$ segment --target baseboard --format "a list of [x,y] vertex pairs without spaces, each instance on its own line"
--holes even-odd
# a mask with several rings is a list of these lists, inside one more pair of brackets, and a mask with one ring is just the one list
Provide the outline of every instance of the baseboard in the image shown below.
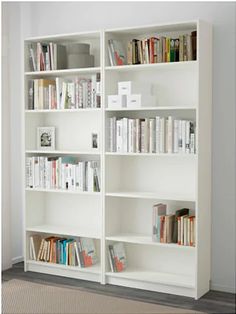
[[236,292],[235,287],[226,286],[222,285],[218,285],[218,284],[211,283],[211,290],[219,291],[223,292],[234,293]]
[[12,258],[12,264],[15,264],[23,261],[24,260],[23,256],[20,256]]

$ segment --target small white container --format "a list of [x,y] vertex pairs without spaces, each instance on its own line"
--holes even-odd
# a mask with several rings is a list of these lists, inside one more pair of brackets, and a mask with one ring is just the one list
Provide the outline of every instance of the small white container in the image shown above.
[[118,94],[121,95],[130,95],[131,93],[131,83],[133,82],[129,81],[121,81],[123,82],[118,82]]
[[132,95],[127,95],[127,108],[134,108],[141,107],[141,94],[130,94]]
[[108,108],[118,108],[125,107],[126,105],[126,97],[127,99],[126,95],[108,95]]

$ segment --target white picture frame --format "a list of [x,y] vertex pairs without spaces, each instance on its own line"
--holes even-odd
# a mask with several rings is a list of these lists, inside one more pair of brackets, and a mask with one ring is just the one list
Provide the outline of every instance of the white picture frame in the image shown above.
[[37,149],[40,150],[55,150],[55,127],[38,127],[37,130]]

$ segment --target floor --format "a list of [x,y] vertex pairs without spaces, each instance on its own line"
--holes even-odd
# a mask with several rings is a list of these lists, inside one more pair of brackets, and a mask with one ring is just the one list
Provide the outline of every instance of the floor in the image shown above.
[[28,280],[34,282],[44,283],[49,285],[64,286],[72,286],[75,288],[82,288],[92,292],[114,296],[138,300],[140,301],[161,304],[163,305],[189,309],[208,313],[235,314],[235,294],[213,291],[211,291],[199,300],[193,300],[192,298],[176,296],[162,293],[153,292],[110,285],[101,285],[97,283],[75,279],[61,277],[31,272],[24,272],[24,262],[13,265],[11,269],[7,270],[2,273],[2,282],[14,279]]

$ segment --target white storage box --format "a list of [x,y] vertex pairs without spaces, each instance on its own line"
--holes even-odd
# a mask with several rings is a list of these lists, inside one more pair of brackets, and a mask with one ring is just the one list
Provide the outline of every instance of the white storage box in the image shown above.
[[126,95],[108,95],[108,108],[118,108],[125,107],[126,105]]
[[131,83],[133,82],[129,81],[121,81],[123,82],[118,82],[118,94],[121,95],[130,95],[131,93]]
[[132,108],[141,107],[141,94],[130,94],[132,95],[127,95],[127,106],[128,108]]

